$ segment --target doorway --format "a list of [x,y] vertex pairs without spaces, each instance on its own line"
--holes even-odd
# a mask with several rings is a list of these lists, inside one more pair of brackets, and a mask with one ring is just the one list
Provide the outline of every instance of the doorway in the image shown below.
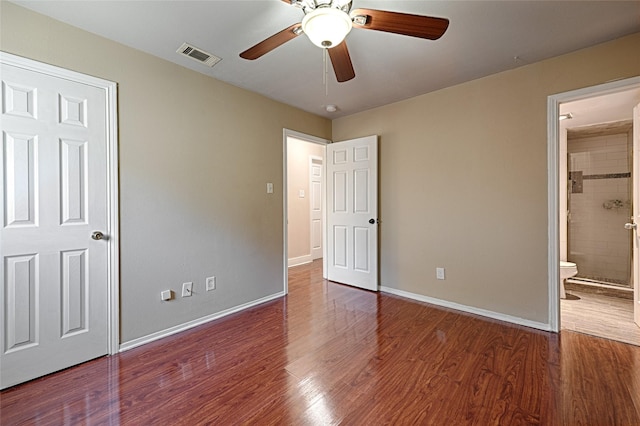
[[[640,328],[634,322],[634,284],[632,279],[631,242],[635,233],[625,228],[625,222],[632,221],[632,137],[633,109],[640,101],[640,77],[555,95],[549,98],[549,139],[550,185],[553,177],[552,170],[556,170],[557,184],[554,197],[557,204],[552,212],[550,200],[550,322],[555,331],[572,330],[640,345]],[[562,280],[567,265],[576,265],[575,277]],[[566,290],[566,298],[558,298],[560,289]],[[555,153],[557,162],[550,167]]]
[[[303,205],[301,216],[306,225],[301,234],[296,232],[293,221],[294,201],[307,197],[311,173],[308,169],[299,173],[303,179],[309,179],[300,187],[295,184],[293,168],[303,165],[312,166],[314,161],[322,160],[321,176],[320,180],[327,188],[320,193],[326,194],[321,203],[323,211],[322,218],[324,222],[322,236],[322,262],[323,278],[377,292],[379,287],[378,266],[378,170],[378,136],[374,135],[332,143],[328,141],[284,129],[284,190],[283,202],[284,254],[283,259],[284,293],[288,292],[288,266],[303,265],[313,261],[311,238],[313,213],[307,200]],[[291,148],[299,142],[310,143],[313,148],[321,147],[320,152],[312,153],[306,152],[297,162]],[[303,242],[299,245],[304,254],[293,251],[293,245],[298,243],[297,236]]]
[[[284,277],[287,277],[289,267],[299,266],[323,259],[325,250],[325,214],[323,210],[325,189],[323,184],[324,180],[325,158],[327,140],[285,129],[284,134],[284,189],[286,196],[284,197],[285,263]],[[285,293],[287,288],[285,278]]]

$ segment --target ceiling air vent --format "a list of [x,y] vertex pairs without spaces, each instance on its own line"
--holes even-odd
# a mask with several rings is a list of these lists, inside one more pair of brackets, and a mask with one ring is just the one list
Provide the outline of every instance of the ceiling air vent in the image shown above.
[[177,51],[177,52],[190,58],[206,65],[212,67],[222,59],[215,56],[193,46],[187,43],[183,43],[183,44]]

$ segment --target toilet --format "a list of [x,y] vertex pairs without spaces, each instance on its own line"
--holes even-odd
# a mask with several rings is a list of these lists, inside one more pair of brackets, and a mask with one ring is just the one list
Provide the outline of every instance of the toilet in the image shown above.
[[571,262],[560,261],[560,296],[562,299],[566,299],[565,286],[565,279],[575,276],[578,272],[576,264]]

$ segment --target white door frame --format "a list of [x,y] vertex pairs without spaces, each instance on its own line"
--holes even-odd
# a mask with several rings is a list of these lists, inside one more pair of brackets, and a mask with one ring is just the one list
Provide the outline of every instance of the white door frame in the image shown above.
[[107,228],[104,233],[108,247],[108,278],[108,325],[108,353],[112,355],[119,351],[119,232],[118,209],[118,146],[117,109],[117,83],[50,65],[4,52],[0,52],[0,62],[23,69],[95,87],[105,92],[107,117],[106,134],[107,148],[107,189],[108,193],[107,208]]
[[[288,197],[287,158],[288,138],[290,137],[312,143],[319,144],[325,146],[332,141],[325,139],[284,128],[283,131],[283,240],[283,288],[284,294],[288,294],[288,203]],[[324,188],[326,185],[326,159],[322,165],[323,183]],[[326,235],[323,235],[323,259],[326,259]],[[326,224],[326,203],[323,198],[323,220]],[[323,277],[327,277],[326,266],[326,262],[323,262]]]
[[621,92],[626,90],[640,88],[640,77],[634,77],[561,93],[549,96],[547,102],[547,121],[548,133],[547,156],[548,180],[548,305],[549,330],[559,332],[560,328],[559,277],[560,240],[559,223],[559,114],[560,104],[597,96]]

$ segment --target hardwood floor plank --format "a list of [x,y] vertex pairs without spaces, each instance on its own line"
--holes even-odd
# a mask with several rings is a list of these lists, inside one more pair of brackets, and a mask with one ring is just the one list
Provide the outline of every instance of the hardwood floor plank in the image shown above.
[[369,292],[322,280],[320,262],[290,269],[288,296],[117,355],[103,358],[0,392],[0,424],[5,425],[66,425],[89,424],[130,425],[152,424],[173,425],[312,425],[325,424],[368,425],[388,424],[513,425],[640,425],[640,347],[568,331],[557,335],[441,308],[382,293]]
[[[637,355],[637,347],[605,339],[600,339],[577,333],[562,333],[560,349],[562,353],[560,371],[563,383],[571,383],[573,386],[564,386],[560,389],[562,421],[566,424],[588,424],[635,425],[640,424],[640,411],[634,402],[634,398],[629,392],[629,386],[636,389],[635,394],[640,387],[640,381],[635,373],[640,365],[635,363],[633,358]],[[588,346],[588,353],[583,349]],[[584,395],[592,395],[585,399]]]

